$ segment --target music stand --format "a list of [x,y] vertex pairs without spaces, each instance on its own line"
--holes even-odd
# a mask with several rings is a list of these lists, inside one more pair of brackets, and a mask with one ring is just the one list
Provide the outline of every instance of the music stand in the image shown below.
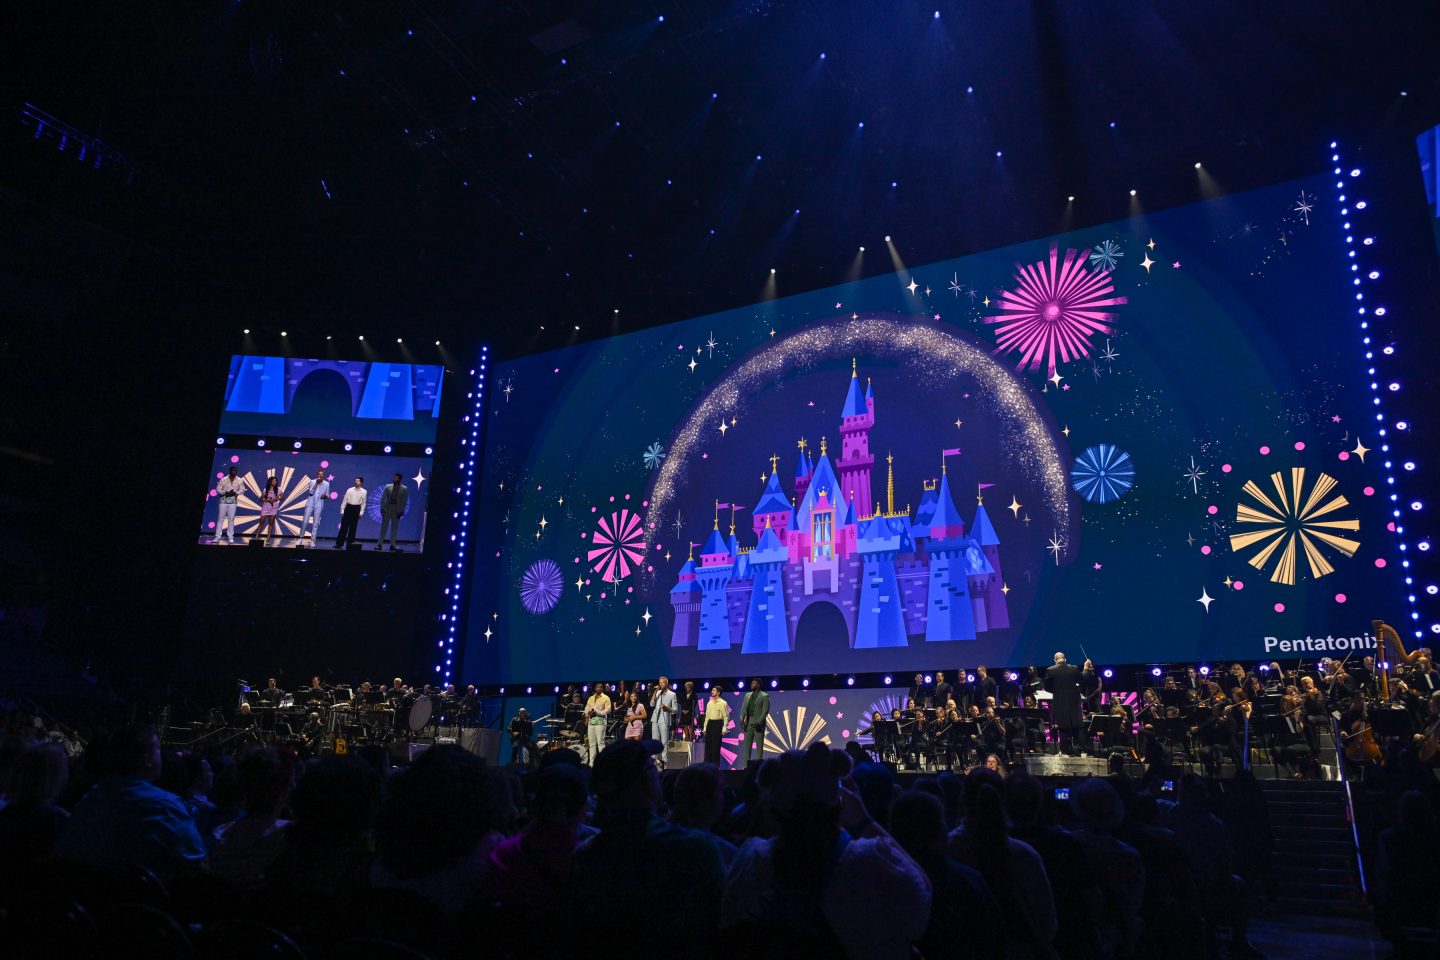
[[1184,718],[1159,718],[1153,722],[1153,735],[1157,736],[1165,746],[1170,747],[1172,763],[1177,747],[1183,758],[1190,759],[1190,752],[1188,746],[1189,730]]
[[1092,714],[1089,718],[1086,728],[1086,736],[1092,743],[1098,739],[1108,748],[1116,746],[1116,741],[1122,729],[1125,718],[1106,714]]

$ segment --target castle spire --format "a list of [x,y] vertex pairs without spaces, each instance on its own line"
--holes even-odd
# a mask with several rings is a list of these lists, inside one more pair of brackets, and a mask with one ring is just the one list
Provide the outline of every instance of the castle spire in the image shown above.
[[772,473],[778,472],[778,462],[779,458],[778,455],[773,455],[770,459],[772,467]]
[[714,523],[713,529],[718,531],[718,517],[719,503],[718,499],[715,500]]
[[854,357],[852,357],[852,378],[858,377],[858,370],[857,359]]
[[984,484],[977,484],[977,504],[983,507],[983,494]]
[[822,457],[827,455],[827,439],[822,436],[820,451]]
[[888,513],[894,514],[894,490],[893,467],[893,454],[887,454],[887,467],[888,471],[887,484],[887,495]]

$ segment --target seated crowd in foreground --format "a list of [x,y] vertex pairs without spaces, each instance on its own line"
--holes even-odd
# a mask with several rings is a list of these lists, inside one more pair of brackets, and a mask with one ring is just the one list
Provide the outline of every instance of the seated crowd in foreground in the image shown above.
[[[381,753],[303,761],[262,746],[232,758],[163,753],[153,728],[126,728],[88,751],[72,771],[63,751],[49,744],[0,744],[0,855],[12,868],[2,900],[12,923],[87,913],[98,942],[120,934],[135,948],[154,939],[194,945],[195,955],[215,955],[263,934],[291,941],[294,955],[326,956],[349,944],[402,944],[421,956],[526,955],[587,944],[601,931],[682,937],[700,955],[758,947],[861,958],[956,956],[1099,958],[1212,956],[1222,943],[1237,955],[1256,955],[1246,939],[1247,915],[1267,882],[1265,801],[1248,775],[1220,786],[1192,775],[1178,780],[1174,794],[1154,795],[1123,777],[1078,781],[1064,800],[1029,774],[985,769],[924,779],[901,791],[888,768],[818,744],[751,765],[742,788],[732,791],[714,766],[695,765],[661,775],[647,741],[619,741],[606,748],[592,770],[578,766],[571,751],[556,751],[533,773],[493,767],[457,747],[434,747],[394,773]],[[1433,822],[1407,807],[1405,829],[1433,833]],[[145,905],[148,927],[120,908],[133,900]]]

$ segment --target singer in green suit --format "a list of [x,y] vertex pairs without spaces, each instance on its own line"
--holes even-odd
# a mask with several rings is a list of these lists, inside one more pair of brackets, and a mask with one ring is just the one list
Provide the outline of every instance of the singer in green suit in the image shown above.
[[742,704],[740,715],[740,722],[744,743],[744,750],[737,759],[736,769],[742,769],[748,765],[752,755],[752,745],[758,742],[759,756],[763,758],[765,733],[771,704],[769,694],[761,689],[761,679],[754,678]]

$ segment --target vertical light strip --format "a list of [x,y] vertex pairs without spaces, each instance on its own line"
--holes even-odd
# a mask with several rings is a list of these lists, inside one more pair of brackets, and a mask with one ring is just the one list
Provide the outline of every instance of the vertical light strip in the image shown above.
[[[1389,310],[1376,296],[1380,291],[1381,272],[1376,264],[1378,239],[1366,223],[1370,217],[1369,203],[1358,196],[1363,170],[1344,164],[1337,140],[1330,144],[1336,196],[1364,350],[1392,520],[1415,638],[1422,641],[1425,637],[1404,520],[1406,508],[1417,513],[1425,506],[1419,498],[1404,501],[1396,483],[1396,464],[1409,473],[1417,468],[1413,460],[1399,460],[1392,450],[1390,429],[1405,435],[1412,429],[1412,422],[1404,418],[1387,420],[1384,397],[1400,393],[1403,384],[1381,371],[1373,341],[1372,319],[1387,321]],[[1382,357],[1392,357],[1397,349],[1394,338],[1387,338],[1379,351]],[[1428,539],[1423,538],[1415,544],[1420,553],[1429,552],[1431,545]],[[1440,635],[1440,621],[1429,626],[1431,634]],[[1432,583],[1424,588],[1432,596],[1440,592]]]
[[454,546],[454,558],[447,565],[442,607],[438,618],[443,627],[437,646],[435,671],[444,685],[453,681],[457,637],[462,620],[461,605],[465,594],[464,583],[465,571],[470,554],[469,525],[477,465],[482,458],[479,448],[488,363],[488,346],[481,346],[477,369],[472,369],[473,387],[468,395],[469,411],[461,419],[460,441],[461,453],[457,467],[457,481],[453,491],[456,499],[450,540]]

